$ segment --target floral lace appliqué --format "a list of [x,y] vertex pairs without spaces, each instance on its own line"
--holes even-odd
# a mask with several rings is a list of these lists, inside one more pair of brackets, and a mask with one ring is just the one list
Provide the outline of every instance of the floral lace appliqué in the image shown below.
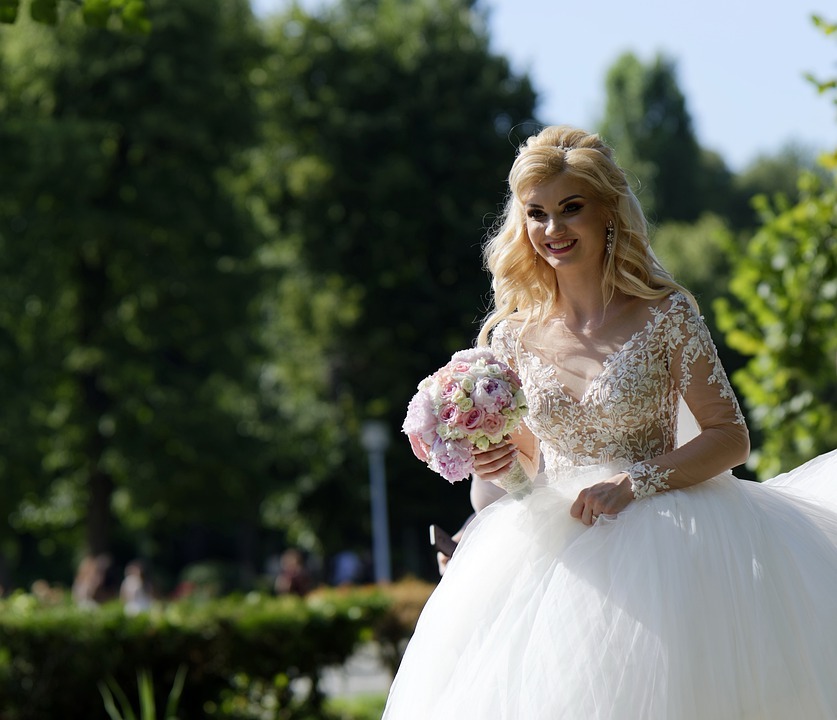
[[656,493],[670,489],[666,481],[673,471],[671,468],[663,470],[658,466],[648,463],[635,463],[627,471],[630,477],[633,494],[635,499],[640,499]]
[[[717,352],[703,320],[681,293],[674,293],[658,306],[649,307],[649,318],[644,326],[605,361],[599,373],[578,399],[570,395],[560,381],[560,370],[526,348],[526,340],[518,338],[519,325],[508,319],[497,326],[492,338],[492,350],[518,370],[529,402],[528,426],[539,439],[547,471],[564,467],[626,461],[629,466],[672,451],[676,443],[678,406],[694,381],[696,369],[700,363],[702,392],[715,392],[733,405],[736,421],[743,424],[744,419],[729,383],[717,357]],[[637,470],[638,479],[647,478],[648,487],[666,490],[665,477],[655,475],[646,467],[644,471]]]

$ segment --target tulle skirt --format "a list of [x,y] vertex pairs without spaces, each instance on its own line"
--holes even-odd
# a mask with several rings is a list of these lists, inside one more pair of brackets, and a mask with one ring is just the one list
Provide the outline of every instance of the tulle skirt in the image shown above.
[[469,527],[442,580],[425,607],[390,692],[384,720],[774,720],[837,718],[837,451],[821,457],[764,484],[738,480],[728,473],[691,488],[666,492],[632,503],[619,516],[601,517],[589,528],[568,514],[579,490],[618,471],[618,466],[599,466],[575,470],[547,480],[542,476],[531,494],[522,499],[504,498],[482,511]]

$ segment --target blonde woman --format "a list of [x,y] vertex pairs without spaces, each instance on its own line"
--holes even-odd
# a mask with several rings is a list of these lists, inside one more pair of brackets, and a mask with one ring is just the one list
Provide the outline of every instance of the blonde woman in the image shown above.
[[[494,305],[479,338],[521,374],[530,408],[525,427],[507,442],[474,456],[478,478],[506,487],[510,494],[485,508],[468,527],[438,587],[425,608],[392,687],[385,720],[781,720],[837,717],[837,624],[833,620],[837,580],[837,454],[825,455],[772,482],[759,484],[738,480],[729,470],[745,461],[750,448],[745,421],[694,299],[654,260],[640,206],[610,148],[596,135],[567,127],[549,127],[523,144],[510,172],[508,205],[484,252],[493,280]],[[697,424],[692,439],[678,438],[678,419],[686,407]]]

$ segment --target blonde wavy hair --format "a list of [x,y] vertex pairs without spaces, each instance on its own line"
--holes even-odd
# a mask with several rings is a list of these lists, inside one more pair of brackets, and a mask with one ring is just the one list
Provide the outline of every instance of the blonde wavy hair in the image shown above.
[[483,252],[485,264],[492,277],[493,305],[481,328],[477,344],[486,345],[493,326],[515,313],[522,313],[528,324],[546,317],[557,301],[560,291],[553,269],[536,254],[528,238],[525,211],[521,198],[536,186],[564,172],[585,183],[614,225],[612,250],[605,254],[602,283],[603,297],[606,305],[617,290],[629,295],[649,299],[660,299],[677,289],[696,305],[693,296],[674,280],[655,257],[649,243],[646,218],[624,172],[615,162],[612,149],[596,134],[591,134],[570,126],[548,126],[527,140],[519,150],[508,177],[509,192],[503,213],[490,233]]

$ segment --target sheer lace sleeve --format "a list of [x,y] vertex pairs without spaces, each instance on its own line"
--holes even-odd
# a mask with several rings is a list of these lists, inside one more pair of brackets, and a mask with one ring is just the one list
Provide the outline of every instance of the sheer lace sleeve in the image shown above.
[[637,463],[630,469],[635,495],[639,497],[663,490],[689,486],[713,477],[744,462],[749,452],[749,439],[745,421],[704,321],[681,294],[671,296],[669,308],[657,310],[664,313],[661,336],[670,373],[680,393],[700,426],[700,434],[674,451]]

